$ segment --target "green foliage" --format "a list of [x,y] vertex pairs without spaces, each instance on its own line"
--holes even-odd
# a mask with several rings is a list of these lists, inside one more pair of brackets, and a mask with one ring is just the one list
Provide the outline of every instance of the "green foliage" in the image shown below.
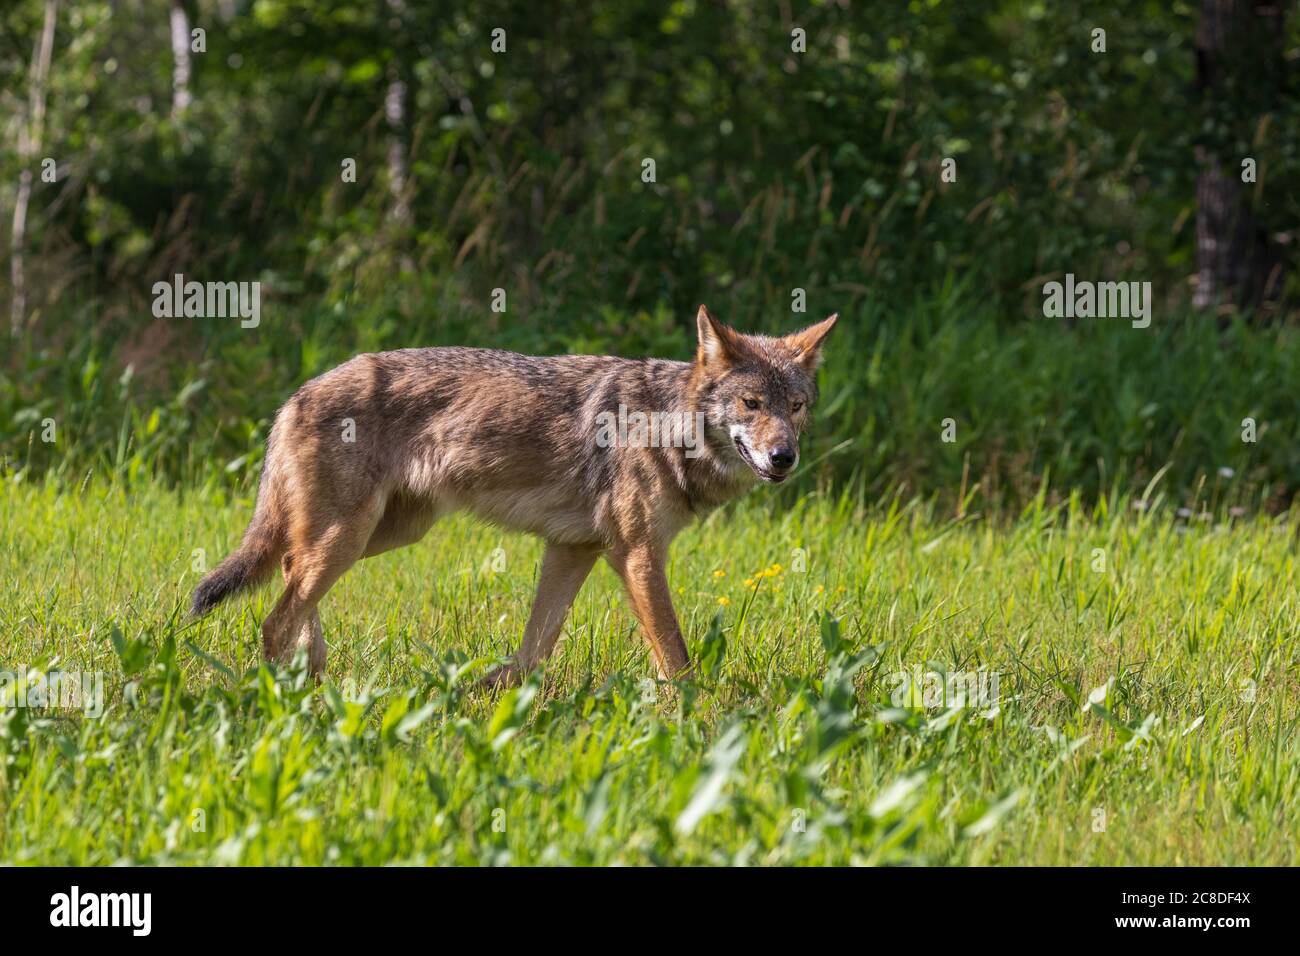
[[[1300,214],[1300,120],[1291,73],[1202,102],[1195,89],[1195,4],[1145,2],[1100,16],[1083,4],[1014,0],[808,5],[796,11],[761,2],[354,3],[341,0],[188,3],[191,25],[206,30],[206,51],[193,54],[192,106],[173,117],[168,4],[94,0],[64,9],[56,35],[44,149],[60,163],[59,183],[37,183],[32,204],[32,323],[0,368],[0,438],[8,469],[80,479],[88,471],[247,488],[274,408],[302,381],[359,351],[437,344],[475,344],[526,350],[689,355],[689,319],[700,300],[737,327],[774,332],[839,310],[816,450],[820,478],[855,478],[874,496],[896,488],[1024,502],[1044,477],[1100,496],[1116,481],[1137,492],[1165,465],[1164,484],[1187,496],[1222,466],[1250,479],[1249,495],[1284,505],[1298,486],[1294,415],[1295,345],[1288,331],[1217,330],[1180,312],[1192,259],[1197,149],[1259,160],[1252,204],[1265,231],[1289,230]],[[1150,332],[1044,322],[1041,283],[1065,272],[1154,282],[1157,326]],[[262,326],[245,331],[233,320],[152,318],[152,283],[179,273],[195,279],[262,281]],[[1,93],[19,122],[41,2],[21,0],[0,13],[0,72],[13,80]],[[388,157],[394,145],[406,158],[408,221],[394,216]],[[391,83],[406,89],[404,121],[390,130],[383,108]],[[1239,442],[1240,420],[1253,415],[1271,431],[1257,446]],[[0,149],[0,190],[16,183],[18,155]],[[945,418],[958,423],[955,446],[933,439]],[[56,445],[38,440],[46,417],[61,429]],[[806,289],[808,313],[791,313],[793,288]],[[957,160],[957,182],[939,181],[943,158]],[[494,288],[508,292],[505,314],[487,308]],[[1096,26],[1107,29],[1107,53],[1090,50]],[[642,182],[642,159],[656,159],[657,182]],[[494,29],[506,29],[507,51],[491,51]],[[794,29],[806,30],[806,53],[791,50]],[[340,176],[346,158],[357,160],[355,184]],[[1290,18],[1284,46],[1300,36],[1300,17]]]
[[[1300,379],[1300,338],[1289,325],[1254,330],[1239,322],[1221,331],[1193,315],[1159,320],[1143,331],[1120,319],[1079,320],[1073,327],[1041,317],[1033,324],[1007,328],[989,307],[957,288],[899,303],[871,302],[845,318],[828,342],[819,403],[792,494],[839,481],[873,499],[903,493],[937,496],[970,509],[1015,507],[1037,495],[1046,480],[1049,499],[1077,492],[1092,501],[1118,490],[1141,494],[1158,474],[1160,492],[1188,508],[1222,503],[1285,510],[1300,487],[1300,420],[1292,383]],[[694,332],[666,312],[604,315],[490,329],[469,313],[437,312],[406,318],[398,310],[337,307],[266,315],[258,330],[242,330],[234,319],[216,332],[208,353],[152,371],[152,381],[118,370],[110,360],[111,346],[92,333],[66,347],[30,354],[16,379],[0,375],[0,438],[10,472],[27,481],[47,472],[72,485],[93,471],[130,484],[144,478],[246,491],[254,487],[272,414],[300,383],[359,352],[424,344],[472,344],[538,352],[589,351],[690,358]],[[1255,419],[1256,442],[1243,441],[1243,420]],[[54,442],[43,441],[46,419],[54,419]],[[767,327],[788,330],[798,323],[781,320]],[[955,441],[942,440],[950,418]]]
[[[194,54],[193,106],[181,116],[170,116],[172,65],[165,3],[77,3],[58,32],[45,153],[60,158],[65,178],[37,191],[34,217],[84,293],[141,307],[152,282],[175,271],[261,278],[286,295],[374,296],[421,274],[452,299],[481,303],[491,288],[509,287],[518,313],[608,304],[634,313],[666,303],[679,312],[707,297],[734,299],[743,322],[787,305],[794,286],[847,310],[871,296],[968,273],[1000,304],[1014,304],[1034,278],[1069,271],[1143,276],[1170,290],[1189,273],[1198,145],[1236,171],[1243,154],[1260,162],[1251,202],[1265,232],[1290,230],[1300,213],[1292,183],[1300,176],[1300,115],[1291,72],[1201,102],[1194,81],[1195,4],[1145,2],[1100,16],[1084,4],[1015,0],[807,5],[796,13],[762,2],[533,2],[357,4],[340,0],[192,3],[192,25],[206,29],[207,51]],[[17,106],[42,4],[23,0],[7,13],[9,96]],[[392,219],[387,156],[394,139],[408,157],[410,223]],[[393,81],[406,84],[406,116],[391,134],[382,109]],[[957,183],[939,182],[942,159],[957,160]],[[1091,30],[1107,28],[1107,53],[1091,52]],[[343,159],[357,160],[357,183],[342,182]],[[641,162],[656,159],[657,183],[642,182]],[[4,183],[14,180],[16,156],[0,158]],[[506,29],[507,51],[493,53],[491,32]],[[795,28],[806,31],[807,53],[791,51]],[[48,275],[51,298],[68,283]],[[1284,44],[1300,31],[1293,16]],[[138,335],[141,320],[121,318]]]

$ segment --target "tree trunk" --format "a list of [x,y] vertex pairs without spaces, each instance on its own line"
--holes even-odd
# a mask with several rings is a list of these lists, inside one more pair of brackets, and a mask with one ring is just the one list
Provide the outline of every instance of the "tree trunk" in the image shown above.
[[410,222],[410,210],[408,196],[408,171],[407,148],[408,133],[407,106],[408,90],[405,78],[405,63],[401,51],[401,39],[405,34],[405,21],[406,12],[404,0],[386,0],[392,15],[391,21],[398,47],[389,66],[384,108],[388,128],[387,149],[387,167],[392,219],[402,229]]
[[191,104],[192,98],[189,87],[191,75],[191,29],[188,15],[181,0],[172,0],[170,15],[171,46],[174,60],[173,71],[173,83],[172,120],[178,120]]
[[1283,68],[1283,8],[1289,0],[1203,0],[1196,44],[1198,86],[1206,126],[1214,131],[1214,140],[1197,145],[1196,156],[1200,170],[1197,187],[1197,285],[1193,304],[1200,309],[1254,307],[1276,298],[1282,287],[1281,260],[1253,216],[1248,191],[1257,187],[1242,181],[1242,162],[1250,153],[1244,149],[1263,115],[1272,110]]
[[407,244],[412,220],[408,157],[410,136],[407,44],[405,40],[408,28],[405,0],[387,0],[395,48],[388,70],[388,81],[385,93],[384,110],[388,129],[386,157],[388,184],[391,202],[389,217],[392,228],[392,241],[402,271],[415,271],[415,263]]
[[407,196],[407,181],[408,177],[406,135],[406,109],[407,87],[395,62],[389,68],[389,80],[385,96],[385,114],[388,127],[387,150],[387,162],[388,182],[391,201],[390,216],[399,225],[405,225],[410,220],[410,212]]
[[18,150],[21,170],[13,217],[11,240],[11,332],[15,336],[20,334],[26,319],[26,284],[25,263],[26,225],[33,178],[32,166],[41,148],[46,107],[46,84],[49,72],[59,0],[46,0],[43,29],[34,50],[29,87],[29,115],[19,126]]

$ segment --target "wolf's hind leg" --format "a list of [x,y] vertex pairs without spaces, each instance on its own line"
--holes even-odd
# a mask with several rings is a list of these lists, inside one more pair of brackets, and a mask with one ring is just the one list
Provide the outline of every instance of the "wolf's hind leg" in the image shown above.
[[523,675],[543,662],[552,652],[567,614],[578,592],[592,569],[599,552],[596,548],[548,542],[542,562],[537,591],[521,645],[513,663],[495,670],[484,679],[486,686],[516,685]]
[[439,515],[439,508],[432,502],[395,496],[387,502],[381,519],[371,534],[364,550],[364,557],[371,557],[389,550],[417,542],[424,536]]
[[361,557],[382,511],[382,502],[377,498],[363,503],[354,512],[314,533],[302,534],[282,559],[286,588],[273,610],[263,623],[263,653],[266,660],[289,661],[305,630],[310,647],[319,647],[319,656],[313,663],[313,673],[319,677],[325,667],[323,634],[318,643],[311,626],[320,627],[315,607],[342,574]]

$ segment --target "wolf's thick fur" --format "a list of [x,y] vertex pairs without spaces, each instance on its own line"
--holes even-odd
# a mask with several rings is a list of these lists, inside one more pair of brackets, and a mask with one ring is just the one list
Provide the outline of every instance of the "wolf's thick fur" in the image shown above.
[[[686,523],[744,491],[757,479],[779,483],[797,465],[799,433],[814,399],[819,349],[836,316],[782,339],[744,335],[722,325],[702,305],[697,320],[700,344],[694,363],[591,356],[529,357],[495,350],[430,348],[361,355],[303,385],[280,410],[271,431],[254,515],[239,548],[202,580],[193,594],[192,613],[201,614],[232,594],[266,580],[279,562],[287,585],[263,627],[264,657],[286,661],[302,646],[314,673],[323,672],[326,652],[316,604],[355,561],[419,540],[439,516],[463,508],[504,527],[539,534],[547,543],[534,604],[515,662],[492,673],[491,683],[512,683],[550,654],[572,601],[598,557],[604,556],[621,576],[663,677],[680,676],[690,665],[664,572],[668,544]],[[607,446],[596,440],[602,415],[620,408],[703,418],[704,432],[696,448]]]

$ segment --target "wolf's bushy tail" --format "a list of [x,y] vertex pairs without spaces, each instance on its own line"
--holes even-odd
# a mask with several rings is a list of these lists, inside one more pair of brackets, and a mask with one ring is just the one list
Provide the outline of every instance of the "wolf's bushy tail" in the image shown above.
[[241,591],[261,583],[269,578],[285,549],[283,530],[264,486],[259,494],[253,519],[246,530],[240,546],[214,569],[202,578],[193,593],[190,614],[196,617],[205,613],[225,599]]

